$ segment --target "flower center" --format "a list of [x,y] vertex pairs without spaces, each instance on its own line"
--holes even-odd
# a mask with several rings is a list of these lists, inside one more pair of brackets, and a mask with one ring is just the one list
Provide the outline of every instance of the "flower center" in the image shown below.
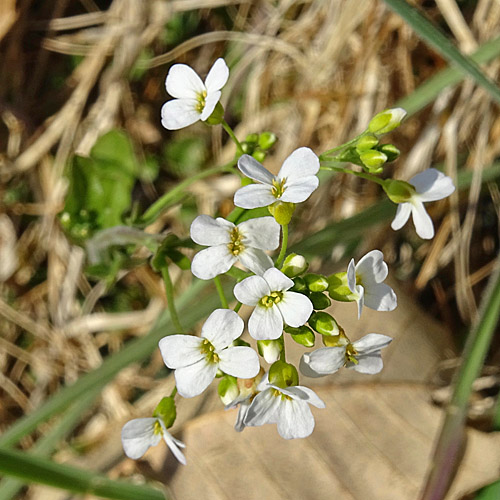
[[259,302],[259,305],[266,308],[269,308],[283,300],[283,292],[279,291],[275,291],[268,295],[267,295],[261,298]]
[[358,364],[358,361],[356,357],[359,354],[350,342],[346,347],[345,356],[346,364],[349,363]]
[[227,246],[231,254],[238,256],[245,248],[242,242],[243,236],[235,226],[230,232],[230,242]]
[[201,344],[201,350],[202,354],[204,354],[208,363],[219,363],[220,357],[219,359],[219,355],[215,352],[215,347],[211,344],[209,340],[205,339],[204,338]]
[[204,90],[201,92],[197,93],[195,109],[197,112],[202,113],[206,103],[207,92],[208,91]]
[[271,191],[272,195],[276,198],[280,198],[283,194],[284,193],[286,188],[285,189],[286,178],[284,178],[280,180],[276,179],[273,179],[272,183],[272,187]]
[[153,432],[155,435],[159,435],[163,434],[162,428],[159,421],[157,420],[156,420],[153,427]]
[[281,397],[282,400],[291,400],[293,399],[289,396],[283,393],[278,390],[273,388],[271,392],[271,394],[275,397]]

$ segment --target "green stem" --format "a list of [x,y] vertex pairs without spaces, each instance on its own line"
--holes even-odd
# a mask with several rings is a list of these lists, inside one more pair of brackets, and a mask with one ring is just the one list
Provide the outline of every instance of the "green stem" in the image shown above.
[[276,262],[276,267],[280,267],[284,260],[287,248],[288,242],[288,225],[282,225],[282,232],[283,234],[282,239],[282,243],[280,253]]
[[364,132],[347,142],[336,147],[326,151],[319,155],[319,160],[324,160],[328,159],[327,156],[337,151],[344,149],[349,146],[355,143],[368,132],[364,130]]
[[217,277],[213,278],[217,291],[219,295],[220,301],[223,308],[227,309],[229,308],[227,300],[225,296],[223,288],[219,276],[215,276]]
[[167,305],[170,315],[172,321],[174,326],[178,333],[185,333],[185,332],[180,322],[176,308],[175,303],[173,285],[170,275],[167,262],[162,266],[161,271],[163,279],[165,285],[165,289],[167,298]]
[[224,129],[228,134],[236,145],[239,155],[243,154],[244,153],[243,148],[241,144],[237,138],[234,132],[229,125],[224,119],[221,123],[221,124]]
[[175,396],[177,393],[177,388],[175,385],[170,395],[170,397],[175,397]]
[[242,306],[242,303],[241,302],[237,302],[237,303],[234,308],[234,312],[238,313]]
[[341,167],[323,165],[319,168],[322,170],[331,171],[350,174],[364,179],[369,180],[383,186],[384,180],[377,177],[375,175],[363,172],[358,172],[348,169]]
[[280,361],[285,362],[286,362],[285,344],[283,336],[283,334],[282,333],[281,339],[283,340],[282,345],[282,349],[280,353]]

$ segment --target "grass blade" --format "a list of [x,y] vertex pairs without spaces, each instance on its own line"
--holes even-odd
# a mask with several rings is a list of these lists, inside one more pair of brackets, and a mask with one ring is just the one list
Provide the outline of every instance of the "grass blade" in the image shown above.
[[488,91],[495,100],[500,104],[500,90],[491,79],[484,74],[476,63],[470,58],[462,54],[444,34],[437,28],[415,8],[411,6],[404,0],[384,0],[387,5],[395,12],[401,16],[414,30],[420,38],[426,41],[430,45],[449,62],[455,65],[465,74],[471,77],[481,86]]

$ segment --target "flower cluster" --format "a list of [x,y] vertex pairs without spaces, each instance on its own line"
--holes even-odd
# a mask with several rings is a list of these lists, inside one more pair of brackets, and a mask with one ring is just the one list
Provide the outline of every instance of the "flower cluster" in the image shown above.
[[[397,305],[396,293],[385,281],[388,275],[388,267],[380,250],[371,250],[357,262],[351,258],[346,270],[326,276],[307,272],[308,265],[303,255],[287,254],[288,226],[297,204],[306,201],[319,186],[319,168],[358,174],[381,185],[391,201],[399,204],[392,228],[400,229],[412,214],[417,234],[423,238],[432,238],[435,229],[422,203],[448,197],[455,189],[450,178],[433,168],[421,173],[407,182],[376,177],[387,163],[395,160],[400,154],[394,145],[380,143],[380,138],[400,125],[406,114],[401,108],[386,110],[376,115],[362,134],[353,140],[318,156],[309,148],[299,147],[286,158],[276,176],[261,164],[276,138],[273,133],[252,134],[240,143],[223,118],[224,111],[220,103],[221,91],[230,74],[223,59],[217,59],[203,82],[190,67],[180,64],[172,66],[165,81],[167,90],[174,98],[163,106],[161,113],[163,126],[170,130],[176,130],[201,120],[210,124],[222,124],[239,148],[234,163],[245,178],[234,196],[235,211],[226,219],[200,215],[193,220],[190,231],[192,242],[203,247],[194,256],[190,265],[193,275],[202,280],[214,280],[221,300],[222,308],[213,311],[202,326],[200,336],[184,334],[180,325],[178,333],[160,339],[159,348],[165,365],[174,372],[176,386],[172,394],[162,400],[151,417],[132,420],[122,428],[122,441],[126,456],[136,459],[163,439],[180,463],[187,463],[181,449],[184,445],[167,432],[176,418],[175,395],[190,398],[200,395],[216,377],[220,379],[218,392],[226,408],[239,407],[235,427],[239,432],[248,426],[276,424],[278,433],[285,439],[308,437],[314,429],[314,418],[309,405],[322,409],[326,405],[310,388],[300,385],[298,369],[286,361],[285,336],[307,348],[312,348],[319,337],[325,347],[303,353],[299,366],[302,374],[313,378],[333,374],[344,367],[365,374],[377,374],[383,367],[381,352],[393,340],[385,335],[372,332],[352,342],[334,317],[325,311],[333,301],[357,303],[358,319],[365,306],[377,311],[393,311]],[[238,279],[232,290],[237,305],[231,310],[219,277],[225,274]],[[167,257],[175,262],[180,252],[165,244],[154,259],[157,266],[168,266]],[[258,353],[241,338],[246,325],[238,313],[243,304],[252,308],[247,325],[249,336],[256,342]],[[358,170],[337,167],[339,162],[354,163]],[[256,214],[250,210],[267,207],[269,215]],[[259,354],[270,365],[266,373],[262,367]],[[279,254],[274,260],[269,253],[279,249]]]

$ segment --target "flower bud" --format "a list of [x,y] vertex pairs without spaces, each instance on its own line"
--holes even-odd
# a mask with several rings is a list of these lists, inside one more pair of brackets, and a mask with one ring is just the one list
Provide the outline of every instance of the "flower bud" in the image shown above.
[[309,295],[309,299],[310,299],[313,305],[314,310],[320,310],[328,308],[331,304],[331,302],[329,298],[323,293],[319,292],[311,292]]
[[259,135],[255,133],[251,133],[253,134],[248,134],[245,139],[246,144],[247,143],[255,146],[259,140]]
[[315,335],[313,331],[305,325],[297,328],[288,326],[284,328],[285,332],[290,334],[293,340],[299,344],[309,348],[314,346],[315,342]]
[[226,375],[220,379],[218,387],[218,394],[220,398],[222,403],[226,406],[236,399],[239,395],[240,392],[238,386],[237,380],[234,376]]
[[307,295],[308,291],[306,283],[304,279],[300,277],[295,277],[297,278],[293,278],[294,284],[294,285],[290,290],[290,291],[302,293]]
[[217,125],[221,123],[223,121],[224,117],[224,109],[220,102],[218,102],[213,112],[212,113],[205,122],[209,125]]
[[153,417],[161,418],[165,424],[166,428],[170,428],[175,421],[176,417],[176,409],[175,402],[173,397],[164,397],[160,402],[155,409],[153,413]]
[[382,186],[391,201],[395,203],[404,203],[409,201],[416,192],[415,188],[407,182],[398,180],[387,179]]
[[354,301],[355,299],[348,285],[347,276],[347,272],[340,272],[331,275],[328,277],[329,285],[328,292],[330,296],[333,300],[339,301],[346,302]]
[[277,138],[275,134],[271,132],[264,132],[259,135],[258,140],[258,144],[261,149],[266,150],[270,149],[276,142]]
[[328,288],[329,284],[327,279],[324,275],[316,274],[311,273],[304,276],[305,281],[308,289],[313,292],[323,292]]
[[373,149],[374,147],[378,145],[379,141],[377,137],[375,135],[371,134],[366,134],[361,137],[356,143],[356,149],[359,153]]
[[387,109],[379,113],[372,118],[369,124],[368,129],[371,133],[378,135],[382,135],[387,133],[393,130],[399,126],[405,117],[407,113],[403,108],[393,108],[391,109]]
[[308,264],[306,260],[303,256],[293,253],[288,255],[285,259],[281,270],[286,276],[290,278],[294,278],[306,271],[308,267]]
[[263,151],[257,150],[252,153],[252,157],[261,163],[265,160],[266,156],[266,153]]
[[280,225],[288,225],[293,215],[295,208],[295,203],[277,201],[271,205],[268,206],[268,209],[271,214]]
[[261,340],[257,341],[258,351],[260,355],[264,358],[266,362],[271,364],[278,360],[282,351],[283,347],[283,341],[282,337],[276,340]]
[[377,147],[376,149],[381,152],[387,156],[387,162],[391,162],[397,159],[400,155],[400,150],[395,146],[391,144],[384,144],[382,145]]
[[346,335],[344,329],[341,327],[339,327],[339,334],[334,336],[323,336],[323,344],[327,347],[339,347],[349,345],[350,341]]
[[283,361],[278,360],[270,367],[269,374],[269,382],[281,388],[285,388],[297,385],[299,380],[298,375],[296,368],[292,365]]
[[367,168],[370,173],[381,173],[383,165],[387,162],[387,156],[383,153],[379,151],[375,150],[371,150],[360,153],[360,158],[363,164]]
[[316,331],[322,335],[333,336],[339,334],[339,328],[337,323],[335,319],[329,314],[320,310],[319,312],[313,312],[308,322],[311,327]]

